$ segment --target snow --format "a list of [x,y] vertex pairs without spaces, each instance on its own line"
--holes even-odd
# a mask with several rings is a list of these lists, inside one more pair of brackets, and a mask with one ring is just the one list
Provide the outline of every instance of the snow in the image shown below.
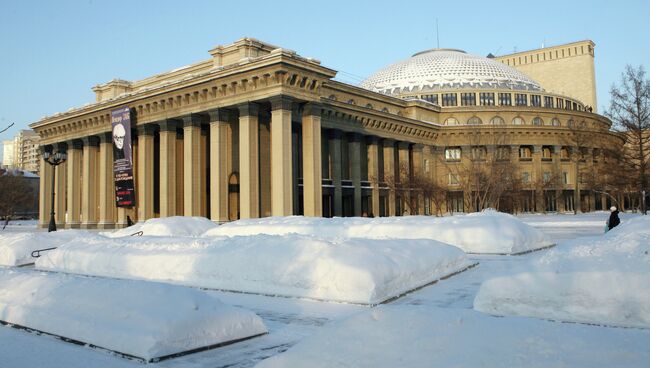
[[190,217],[175,216],[163,218],[153,218],[126,228],[121,229],[110,232],[102,232],[101,235],[108,237],[119,237],[130,236],[141,231],[143,232],[143,235],[156,236],[188,236],[186,237],[198,236],[211,229],[217,226],[215,223],[204,217]]
[[137,281],[103,279],[37,272],[29,270],[16,270],[0,269],[0,319],[6,322],[95,345],[102,348],[141,358],[147,361],[173,354],[266,333],[266,328],[260,318],[252,312],[223,304],[216,298],[198,290],[165,284]]
[[146,236],[138,237],[110,238],[94,236],[74,240],[61,247],[42,256],[36,263],[37,269],[111,277],[156,280],[198,287],[292,297],[299,297],[330,301],[369,304],[376,304],[464,269],[471,265],[464,252],[455,247],[432,240],[364,239],[329,240],[293,234],[289,235],[260,235],[241,237],[211,237],[195,238]]
[[491,314],[529,316],[556,320],[617,326],[650,328],[650,218],[643,216],[623,221],[621,225],[602,236],[580,238],[563,242],[540,258],[532,260],[517,273],[488,280],[482,286],[474,302],[474,309]]
[[513,216],[495,211],[485,211],[480,213],[448,217],[414,216],[371,218],[313,218],[296,216],[241,220],[225,224],[210,230],[205,234],[209,236],[220,235],[231,236],[265,234],[281,235],[295,233],[330,238],[352,238],[359,237],[375,239],[429,239],[450,244],[460,248],[469,253],[506,254],[520,253],[553,245],[541,231],[530,226]]
[[416,306],[393,305],[378,307],[325,327],[316,334],[302,341],[284,353],[256,364],[256,368],[293,367],[371,367],[375,368],[392,367],[532,367],[646,367],[650,354],[647,347],[650,342],[650,331],[612,329],[580,325],[567,325],[526,318],[512,318],[507,321],[469,310],[457,309],[444,309],[427,306]]
[[31,258],[31,252],[35,250],[60,246],[62,244],[76,238],[85,238],[90,232],[79,230],[62,230],[48,233],[44,232],[27,232],[23,231],[17,232],[4,232],[0,233],[0,265],[7,266],[13,266],[22,265],[35,262],[35,258]]

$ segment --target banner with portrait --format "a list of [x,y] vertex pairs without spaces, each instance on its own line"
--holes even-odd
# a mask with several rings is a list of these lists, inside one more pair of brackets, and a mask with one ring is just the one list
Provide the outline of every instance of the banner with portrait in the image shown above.
[[135,196],[132,152],[131,129],[131,115],[129,106],[111,111],[112,123],[113,155],[114,161],[113,169],[115,186],[116,202],[117,207],[131,207],[135,206]]

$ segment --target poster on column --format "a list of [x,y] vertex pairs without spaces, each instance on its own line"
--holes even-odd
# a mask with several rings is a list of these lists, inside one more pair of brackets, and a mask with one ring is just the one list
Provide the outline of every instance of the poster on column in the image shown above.
[[114,161],[113,169],[115,186],[116,202],[117,207],[131,207],[135,206],[135,196],[132,155],[131,128],[131,115],[129,106],[111,111],[112,123],[113,155]]

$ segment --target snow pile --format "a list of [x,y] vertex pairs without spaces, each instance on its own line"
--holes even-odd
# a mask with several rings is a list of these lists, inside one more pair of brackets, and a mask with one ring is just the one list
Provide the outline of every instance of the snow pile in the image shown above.
[[143,235],[154,236],[198,236],[217,226],[215,223],[204,217],[192,217],[174,216],[163,218],[154,218],[141,222],[129,227],[110,232],[104,232],[100,234],[107,237],[119,237],[130,236],[138,232],[142,231]]
[[474,301],[474,309],[492,314],[531,316],[559,320],[621,326],[650,328],[650,219],[646,217],[636,217],[625,222],[603,236],[580,238],[562,243],[539,259],[531,261],[527,271],[510,276],[491,279],[484,283]]
[[208,231],[205,236],[223,235],[228,236],[267,234],[281,235],[293,233],[331,238],[413,239],[430,239],[454,245],[470,253],[478,253],[507,254],[520,253],[553,245],[542,232],[522,222],[514,216],[494,211],[486,211],[479,213],[449,217],[412,216],[372,218],[313,218],[296,216],[241,220],[225,224]]
[[108,238],[97,236],[71,242],[39,259],[35,265],[39,269],[112,277],[156,280],[206,288],[354,303],[375,304],[464,269],[470,265],[464,252],[455,247],[430,240],[370,240],[364,239],[326,240],[297,235],[274,236],[259,235],[246,237],[220,238],[143,237]]
[[262,320],[252,312],[223,304],[217,299],[199,290],[164,284],[138,281],[91,278],[59,274],[52,274],[23,270],[0,270],[0,319],[6,322],[91,344],[99,347],[148,360],[164,357],[169,355],[258,335],[267,332]]
[[256,368],[295,367],[370,367],[374,368],[393,367],[425,368],[434,367],[607,367],[647,367],[650,351],[647,347],[650,342],[650,331],[607,329],[591,326],[552,323],[545,321],[523,318],[509,318],[507,323],[501,318],[496,318],[464,309],[443,309],[421,306],[390,305],[379,307],[325,327],[316,334],[300,342],[285,352],[260,362]]
[[32,251],[46,248],[57,247],[73,239],[79,239],[87,236],[89,232],[81,230],[61,230],[54,232],[6,232],[0,233],[0,265],[7,266],[15,266],[33,263],[36,259],[31,257]]

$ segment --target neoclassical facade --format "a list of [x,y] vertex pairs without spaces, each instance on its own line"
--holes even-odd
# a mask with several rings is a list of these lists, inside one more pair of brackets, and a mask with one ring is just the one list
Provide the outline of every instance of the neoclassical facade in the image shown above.
[[[556,198],[539,192],[525,210],[568,210],[574,205],[576,165],[595,165],[602,146],[620,142],[620,138],[609,131],[611,123],[576,98],[549,92],[526,75],[496,60],[471,56],[457,50],[429,50],[378,72],[356,87],[333,79],[337,73],[316,60],[249,38],[212,49],[208,60],[135,82],[116,80],[94,87],[97,102],[48,117],[30,125],[40,136],[44,151],[67,151],[67,162],[57,167],[52,189],[52,167],[41,161],[40,223],[45,227],[49,219],[51,190],[55,192],[54,208],[57,225],[68,228],[110,228],[126,226],[127,216],[136,221],[176,215],[203,216],[222,223],[240,218],[293,215],[320,216],[402,215],[407,209],[403,202],[418,192],[399,193],[390,182],[405,170],[408,175],[425,175],[448,186],[450,199],[440,206],[442,211],[472,211],[459,199],[454,169],[465,162],[508,150],[507,160],[517,161],[519,170],[533,180],[553,170],[567,177],[561,187],[551,188]],[[125,106],[131,108],[133,160],[136,200],[135,207],[115,207],[111,111]],[[581,160],[567,160],[576,150],[571,137],[577,125],[591,132],[588,144],[579,145]],[[601,195],[585,190],[583,209],[592,210],[607,205]],[[423,204],[411,212],[423,214],[432,213],[431,203]]]

